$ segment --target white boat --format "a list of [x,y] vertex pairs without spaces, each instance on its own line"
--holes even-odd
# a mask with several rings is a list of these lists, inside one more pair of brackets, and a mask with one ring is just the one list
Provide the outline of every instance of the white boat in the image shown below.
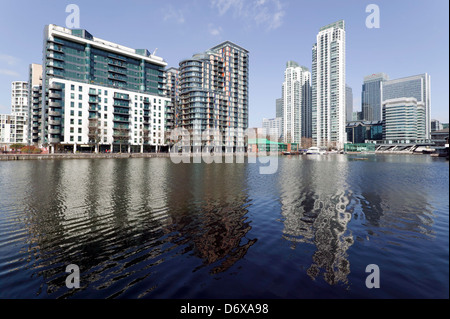
[[327,153],[326,150],[322,149],[318,147],[312,147],[308,149],[306,153],[308,155],[325,155]]

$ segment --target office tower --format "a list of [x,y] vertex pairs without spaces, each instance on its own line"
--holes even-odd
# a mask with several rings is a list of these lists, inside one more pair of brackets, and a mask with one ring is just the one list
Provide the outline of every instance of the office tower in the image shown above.
[[[283,135],[284,129],[283,118],[284,114],[283,107],[283,98],[279,98],[277,99],[276,100],[276,118],[281,118],[280,137],[283,141],[284,139]],[[283,91],[282,94],[283,96]]]
[[391,141],[393,143],[412,142],[419,142],[426,139],[426,118],[425,103],[412,97],[410,98],[400,98],[385,100],[383,102],[383,140]]
[[170,100],[165,95],[164,87],[166,62],[161,58],[153,55],[144,49],[133,49],[94,37],[88,31],[79,29],[73,30],[49,24],[44,31],[44,45],[41,114],[41,138],[39,143],[50,146],[53,151],[56,146],[75,151],[81,147],[97,151],[120,151],[137,152],[145,150],[156,150],[164,144],[165,109]]
[[335,147],[339,149],[343,148],[346,141],[345,120],[346,111],[345,106],[346,101],[345,96],[346,91],[345,86],[345,22],[341,20],[321,28],[317,36],[317,42],[313,45],[312,52],[312,131],[313,143],[320,147]]
[[283,116],[283,98],[278,98],[280,99],[276,99],[276,116],[278,119],[278,117],[282,118]]
[[430,76],[426,73],[418,75],[392,80],[382,82],[382,99],[383,103],[388,100],[392,99],[407,98],[415,98],[418,102],[422,102],[425,109],[425,133],[426,139],[430,139],[431,129],[431,106],[430,83]]
[[28,114],[28,82],[24,81],[14,81],[16,82],[12,82],[11,89],[11,106],[12,114],[19,113],[24,114]]
[[195,54],[192,58],[181,61],[179,65],[181,114],[182,127],[188,130],[192,136],[192,145],[195,151],[199,151],[200,146],[207,144],[201,141],[202,132],[211,129],[219,130],[223,145],[226,147],[226,151],[235,151],[237,139],[243,140],[243,132],[248,126],[248,76],[249,54],[247,50],[229,41],[227,41],[199,54]]
[[293,61],[287,61],[284,77],[284,81],[282,86],[283,94],[283,138],[285,143],[301,143],[301,137],[310,137],[311,115],[311,72],[306,68]]
[[353,97],[352,88],[347,85],[346,86],[346,122],[349,122],[353,120]]
[[364,82],[362,86],[361,102],[363,115],[363,119],[367,121],[382,121],[382,82],[389,80],[389,76],[384,73],[377,73],[364,77]]
[[282,119],[281,117],[277,117],[272,119],[268,119],[264,118],[262,121],[262,127],[266,136],[270,136],[270,138],[276,138],[275,142],[279,141],[282,131]]
[[383,135],[382,130],[383,125],[382,121],[355,121],[347,124],[346,126],[347,138],[347,142],[355,144],[364,143],[368,141],[375,141],[382,140]]
[[442,130],[444,128],[442,123],[439,120],[433,119],[431,121],[431,132],[438,131],[438,130]]

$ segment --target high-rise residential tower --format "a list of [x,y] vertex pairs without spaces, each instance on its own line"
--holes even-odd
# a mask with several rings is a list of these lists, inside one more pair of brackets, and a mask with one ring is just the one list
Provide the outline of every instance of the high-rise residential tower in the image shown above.
[[42,89],[41,113],[40,144],[49,146],[53,149],[57,146],[77,150],[77,147],[114,151],[143,151],[143,149],[155,149],[164,144],[165,109],[169,101],[165,94],[164,87],[166,62],[161,58],[153,55],[144,49],[133,49],[92,36],[88,31],[79,29],[73,30],[49,24],[44,31],[44,45]]
[[362,86],[361,102],[363,115],[363,119],[367,121],[382,121],[382,83],[389,80],[389,76],[384,73],[377,73],[364,77],[364,82]]
[[287,61],[284,77],[284,81],[282,86],[283,94],[283,119],[282,123],[283,129],[283,140],[287,143],[301,143],[301,137],[310,137],[311,127],[311,72],[306,68],[293,61]]
[[24,81],[14,81],[16,82],[12,82],[11,89],[11,106],[12,114],[19,113],[24,114],[28,114],[28,82]]
[[317,36],[317,42],[313,45],[312,52],[312,131],[313,143],[320,147],[334,147],[342,149],[346,141],[346,132],[345,128],[346,124],[346,96],[345,55],[345,22],[341,20],[321,28]]
[[170,103],[168,105],[168,113],[166,117],[166,130],[168,134],[173,128],[177,127],[182,123],[179,117],[181,112],[180,113],[179,86],[179,70],[172,67],[166,70],[166,89],[167,95],[170,99]]
[[42,102],[42,64],[33,64],[29,65],[28,97],[29,95],[28,104],[28,142],[31,144],[40,144],[40,129],[42,126],[42,112],[41,108]]
[[192,146],[197,149],[205,144],[201,139],[202,133],[207,130],[219,130],[222,140],[222,145],[226,146],[226,151],[235,151],[238,136],[242,140],[244,130],[248,128],[248,83],[249,51],[229,41],[227,41],[199,54],[195,54],[192,58],[181,61],[179,65],[180,100],[181,106],[181,125],[193,135]]

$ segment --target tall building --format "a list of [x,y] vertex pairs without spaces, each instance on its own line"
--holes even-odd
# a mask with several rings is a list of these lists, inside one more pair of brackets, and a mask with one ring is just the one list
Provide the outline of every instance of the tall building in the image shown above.
[[169,111],[166,117],[166,130],[169,131],[176,127],[181,126],[181,116],[179,92],[179,70],[176,68],[170,67],[172,68],[167,69],[166,76],[167,77],[166,84],[166,89],[167,95],[170,99],[170,103],[168,105],[168,109]]
[[411,143],[424,141],[426,138],[426,118],[425,103],[412,97],[410,98],[401,98],[385,100],[383,102],[383,140],[393,143],[411,142]]
[[341,20],[320,28],[317,38],[317,42],[313,45],[312,52],[312,131],[313,143],[319,146],[330,146],[342,149],[346,141],[346,97],[345,55],[345,22]]
[[12,82],[11,89],[11,104],[12,114],[19,113],[24,114],[28,114],[28,82],[24,81],[14,81],[16,82]]
[[283,118],[282,122],[283,128],[283,138],[285,143],[301,143],[301,137],[311,137],[311,72],[306,68],[293,61],[287,61],[284,77],[284,81],[282,86],[283,94]]
[[280,99],[276,99],[276,117],[278,117],[282,118],[283,116],[283,98],[278,98]]
[[362,86],[361,102],[362,106],[363,118],[366,121],[382,121],[382,83],[389,80],[389,76],[384,73],[377,73],[364,77],[364,82]]
[[28,142],[31,144],[40,144],[40,129],[42,126],[42,112],[41,108],[42,100],[42,64],[30,64],[29,68],[28,95],[29,96],[28,103]]
[[431,132],[438,131],[438,130],[442,130],[444,128],[442,123],[439,120],[433,119],[431,121]]
[[[202,132],[211,129],[219,130],[221,135],[223,145],[226,147],[226,151],[236,151],[237,138],[243,140],[243,131],[248,128],[248,99],[249,51],[229,41],[226,41],[200,54],[195,54],[192,58],[184,60],[179,63],[179,78],[182,127],[192,132],[192,146],[197,150],[206,143],[201,141]],[[237,130],[242,130],[241,134]]]
[[155,149],[164,144],[165,114],[166,107],[170,100],[166,97],[164,89],[166,62],[161,58],[151,54],[145,49],[133,49],[92,36],[88,31],[79,29],[73,30],[54,25],[47,25],[44,31],[44,45],[42,91],[41,103],[39,111],[41,116],[39,144],[51,146],[52,151],[56,146],[75,151],[80,148],[88,148],[92,150],[125,151],[134,152]]
[[346,122],[349,122],[353,120],[353,95],[352,88],[347,85],[346,86]]
[[26,144],[28,140],[27,137],[27,117],[26,113],[18,112],[19,113],[7,114],[0,114],[0,147],[2,150],[6,146],[13,144]]
[[284,140],[283,134],[284,130],[283,115],[284,117],[283,104],[283,98],[279,98],[277,99],[276,100],[276,118],[281,118],[280,137],[280,138]]
[[268,119],[264,118],[262,121],[262,127],[264,131],[266,136],[270,134],[270,137],[276,137],[276,139],[278,139],[273,141],[276,142],[281,138],[282,130],[282,118],[278,117],[272,119]]
[[403,98],[415,98],[418,102],[422,102],[425,110],[425,133],[426,139],[430,139],[431,129],[431,106],[430,83],[430,76],[426,73],[424,74],[416,75],[393,80],[385,81],[382,82],[382,99],[383,103],[388,100]]

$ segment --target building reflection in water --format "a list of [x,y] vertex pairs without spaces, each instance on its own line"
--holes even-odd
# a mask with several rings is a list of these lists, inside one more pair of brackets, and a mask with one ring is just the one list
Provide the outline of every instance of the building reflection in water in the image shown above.
[[312,257],[312,262],[306,273],[314,280],[323,272],[323,279],[331,285],[341,283],[347,284],[347,277],[350,272],[350,265],[347,259],[347,250],[353,243],[353,236],[347,231],[347,226],[351,219],[351,213],[346,211],[349,201],[346,184],[347,164],[345,160],[338,160],[334,157],[333,162],[326,157],[313,156],[297,161],[284,161],[281,168],[279,180],[284,228],[283,237],[292,242],[294,249],[299,243],[315,245],[316,250]]
[[171,172],[176,179],[181,181],[170,190],[169,206],[170,216],[164,231],[172,234],[171,242],[187,246],[183,252],[190,252],[202,260],[202,267],[212,265],[211,274],[219,273],[227,270],[244,256],[250,247],[255,243],[257,239],[250,239],[246,237],[251,228],[250,223],[247,219],[248,207],[250,205],[247,193],[246,170],[244,165],[229,165],[213,164],[209,165],[177,165],[173,167]]

